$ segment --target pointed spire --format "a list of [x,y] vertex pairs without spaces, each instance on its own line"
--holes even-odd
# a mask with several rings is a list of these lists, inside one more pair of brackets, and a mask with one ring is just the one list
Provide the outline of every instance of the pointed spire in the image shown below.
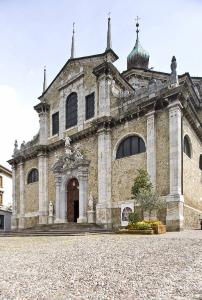
[[71,57],[69,58],[73,59],[75,56],[75,42],[74,38],[75,30],[74,29],[75,23],[73,23],[73,29],[72,38],[71,53]]
[[112,49],[111,33],[111,22],[110,13],[109,11],[108,23],[107,38],[107,45],[106,50]]
[[44,68],[44,74],[43,87],[43,93],[44,93],[47,87],[46,82],[46,65]]

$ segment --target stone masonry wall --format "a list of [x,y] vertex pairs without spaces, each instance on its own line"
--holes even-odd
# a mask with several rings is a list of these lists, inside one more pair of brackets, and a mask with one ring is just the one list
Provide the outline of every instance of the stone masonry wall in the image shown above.
[[[183,152],[183,190],[185,202],[185,226],[188,227],[192,226],[192,224],[198,224],[198,219],[199,211],[198,213],[193,209],[197,209],[202,212],[202,172],[199,168],[199,157],[202,152],[202,144],[187,120],[184,117],[183,124],[183,138],[186,134],[189,136],[191,144],[191,159]],[[189,206],[190,207],[186,207],[186,205]]]
[[168,112],[167,110],[165,111],[158,111],[156,114],[156,139],[156,175],[157,191],[160,195],[164,196],[169,194],[169,125]]
[[133,184],[134,179],[137,174],[137,169],[142,168],[146,169],[146,153],[143,153],[119,159],[115,159],[117,149],[116,145],[118,141],[128,135],[133,134],[139,134],[146,141],[146,117],[141,117],[143,118],[133,120],[117,127],[113,128],[112,133],[112,153],[113,157],[112,164],[112,202],[123,202],[131,199],[131,188]]
[[37,168],[38,170],[38,158],[34,158],[36,159],[29,160],[25,162],[24,167],[24,172],[25,176],[24,180],[25,186],[25,213],[32,212],[38,212],[39,206],[39,187],[38,182],[36,182],[28,184],[27,181],[28,174],[32,168]]

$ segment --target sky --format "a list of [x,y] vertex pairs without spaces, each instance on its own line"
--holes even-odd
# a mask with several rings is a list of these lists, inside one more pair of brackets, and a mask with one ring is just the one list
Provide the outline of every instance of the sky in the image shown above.
[[112,48],[120,58],[115,64],[119,71],[126,70],[127,56],[134,46],[136,37],[135,18],[140,16],[140,40],[142,47],[150,53],[150,67],[157,71],[170,72],[170,62],[173,55],[177,57],[178,73],[188,72],[193,76],[202,76],[202,0],[171,0],[167,1],[157,0],[76,0],[0,0],[0,144],[0,164],[9,167],[7,160],[11,158],[16,138],[19,145],[24,141],[29,141],[39,131],[39,120],[36,112],[32,107],[39,102],[38,98],[42,91],[44,65],[47,69],[47,80],[49,84],[70,57],[72,25],[75,21],[75,37],[76,57],[92,55],[104,52],[106,45],[108,12],[111,12],[112,32]]

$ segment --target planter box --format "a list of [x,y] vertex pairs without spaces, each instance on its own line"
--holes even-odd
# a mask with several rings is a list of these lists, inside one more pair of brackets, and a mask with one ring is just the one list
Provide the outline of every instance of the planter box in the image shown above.
[[153,229],[142,230],[130,229],[118,229],[120,230],[116,233],[123,234],[137,234],[148,235],[152,235],[154,233]]
[[166,225],[153,225],[152,228],[155,234],[161,234],[166,233]]

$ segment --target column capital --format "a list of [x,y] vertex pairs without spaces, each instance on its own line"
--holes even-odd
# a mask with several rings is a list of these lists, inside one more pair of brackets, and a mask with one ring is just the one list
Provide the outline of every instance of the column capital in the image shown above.
[[146,116],[147,118],[155,116],[156,112],[157,111],[153,110],[149,112],[146,114]]
[[177,98],[176,100],[172,102],[168,105],[168,109],[174,108],[178,108],[182,109],[183,107],[181,103]]

